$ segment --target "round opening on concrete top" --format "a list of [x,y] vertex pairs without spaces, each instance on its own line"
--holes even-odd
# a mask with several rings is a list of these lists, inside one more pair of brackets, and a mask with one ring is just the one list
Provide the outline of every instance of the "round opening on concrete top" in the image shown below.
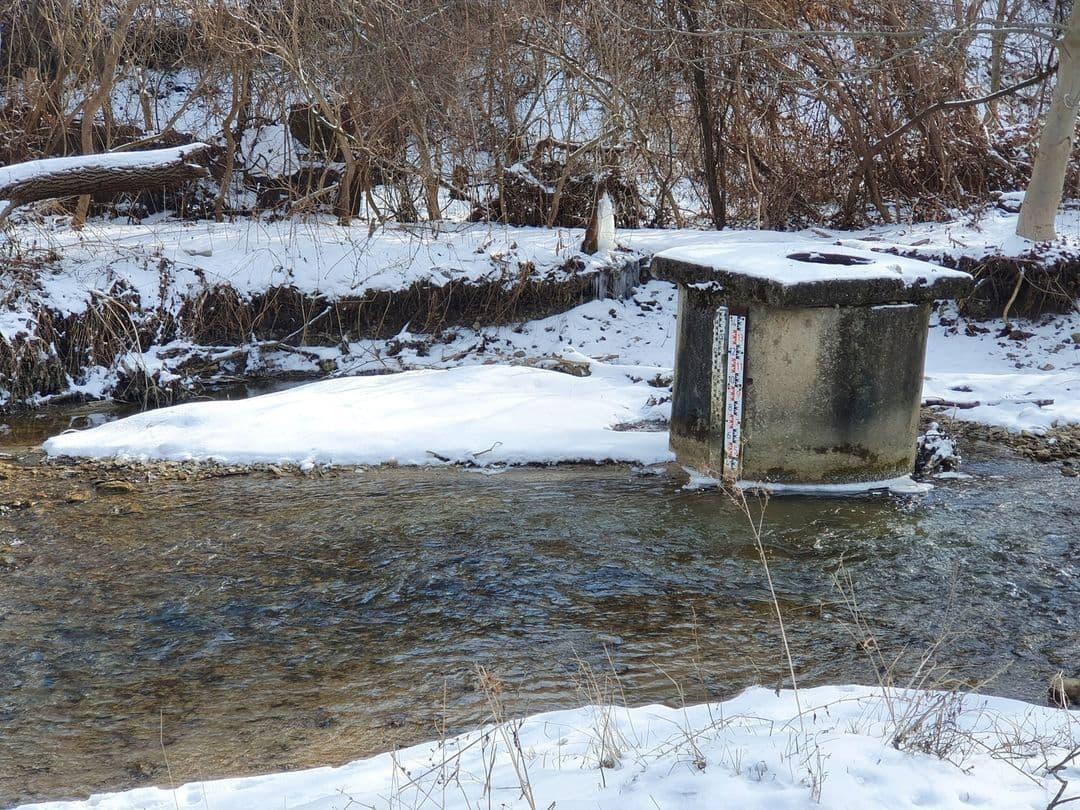
[[843,254],[827,253],[814,251],[812,252],[799,252],[787,255],[789,259],[802,262],[847,266],[871,264],[875,260],[867,258]]

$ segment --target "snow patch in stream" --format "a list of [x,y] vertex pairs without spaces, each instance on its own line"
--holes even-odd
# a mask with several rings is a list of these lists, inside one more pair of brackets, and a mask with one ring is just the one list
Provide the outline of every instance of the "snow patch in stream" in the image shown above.
[[226,463],[272,463],[352,465],[429,465],[461,463],[479,466],[510,464],[619,461],[652,464],[672,459],[666,431],[615,430],[616,426],[656,418],[656,407],[648,404],[654,389],[617,368],[597,365],[588,378],[521,366],[490,365],[327,380],[245,400],[191,403],[143,413],[83,431],[65,433],[44,442],[49,455],[140,460],[211,460]]

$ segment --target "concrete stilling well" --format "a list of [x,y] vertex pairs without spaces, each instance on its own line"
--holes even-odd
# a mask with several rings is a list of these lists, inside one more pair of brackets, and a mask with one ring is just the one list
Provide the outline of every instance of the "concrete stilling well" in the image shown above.
[[873,483],[912,473],[931,301],[965,295],[973,283],[968,274],[909,259],[862,250],[786,241],[709,245],[670,249],[654,257],[653,274],[679,284],[676,361],[670,441],[679,461],[711,476],[740,481],[800,485]]

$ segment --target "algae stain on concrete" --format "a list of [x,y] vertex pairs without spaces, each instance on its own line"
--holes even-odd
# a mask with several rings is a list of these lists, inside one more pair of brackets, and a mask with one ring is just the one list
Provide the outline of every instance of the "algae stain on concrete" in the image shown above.
[[908,304],[882,308],[853,307],[781,309],[761,306],[750,308],[747,353],[747,391],[743,477],[749,480],[771,480],[781,482],[834,481],[895,477],[909,473],[913,466],[929,308],[929,304]]

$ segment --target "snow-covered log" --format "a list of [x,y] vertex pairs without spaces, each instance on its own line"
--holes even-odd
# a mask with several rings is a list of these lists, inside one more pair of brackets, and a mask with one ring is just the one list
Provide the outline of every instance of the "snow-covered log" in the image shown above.
[[109,153],[35,160],[0,168],[0,200],[8,201],[5,213],[15,206],[46,199],[87,194],[132,192],[146,189],[177,185],[185,181],[206,176],[209,170],[190,159],[209,149],[206,144],[196,143],[182,146],[139,152]]

